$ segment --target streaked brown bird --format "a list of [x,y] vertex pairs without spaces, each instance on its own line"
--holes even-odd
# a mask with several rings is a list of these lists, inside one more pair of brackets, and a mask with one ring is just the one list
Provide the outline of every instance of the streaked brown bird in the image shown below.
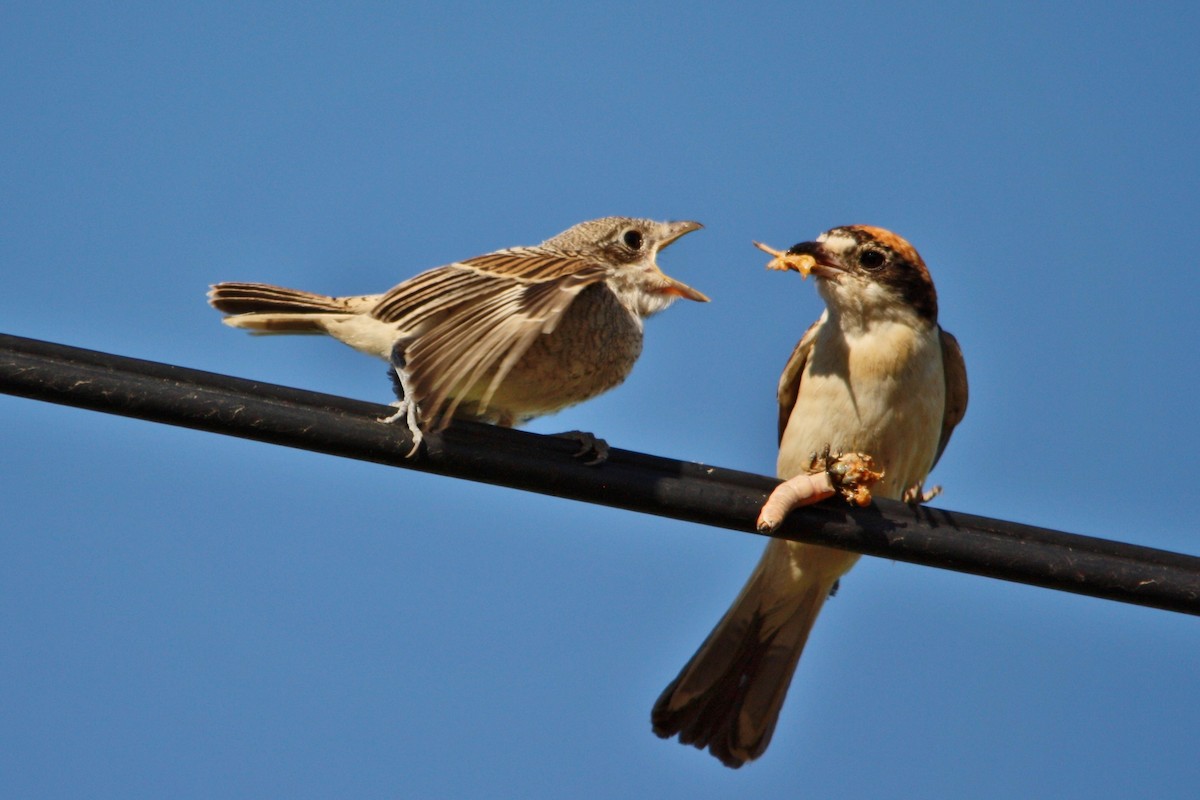
[[[779,381],[779,478],[788,479],[810,469],[814,455],[826,451],[868,453],[884,474],[873,494],[913,501],[928,499],[921,486],[966,410],[968,393],[965,365],[956,339],[939,327],[936,288],[921,257],[907,241],[888,231],[866,225],[830,229],[813,241],[797,244],[784,255],[783,264],[811,270],[827,309],[799,340]],[[859,559],[856,553],[773,538],[741,593],[693,657],[658,699],[651,714],[655,734],[708,750],[725,765],[736,768],[762,755],[768,746],[797,663],[820,609],[836,583]]]
[[226,314],[225,324],[260,334],[326,334],[362,352],[391,362],[398,383],[399,409],[391,419],[405,418],[418,445],[423,432],[440,431],[454,416],[510,426],[582,402],[622,383],[642,351],[643,320],[681,298],[707,302],[706,295],[662,273],[655,260],[659,251],[702,225],[693,221],[665,222],[623,217],[607,217],[578,224],[538,245],[501,250],[428,270],[379,295],[333,297],[258,283],[218,283],[209,292],[209,303]]

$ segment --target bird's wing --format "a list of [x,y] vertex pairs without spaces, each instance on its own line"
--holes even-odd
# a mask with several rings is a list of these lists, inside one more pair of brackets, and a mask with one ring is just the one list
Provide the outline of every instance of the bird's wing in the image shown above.
[[940,438],[936,455],[931,470],[940,458],[949,440],[953,430],[965,415],[968,402],[968,384],[965,363],[960,347],[955,337],[939,327],[945,382],[945,405]]
[[812,350],[820,320],[808,328],[796,345],[784,368],[780,378],[778,389],[779,414],[778,425],[778,437],[781,441],[799,393],[800,385],[807,361]]
[[573,300],[585,287],[603,281],[612,268],[579,254],[538,247],[507,249],[423,272],[386,293],[371,313],[376,319],[395,324],[399,333],[413,336],[402,352],[406,370],[410,373],[415,399],[433,430],[445,426],[468,390],[486,377],[490,381],[479,403],[485,407],[499,384],[538,336],[552,332]]

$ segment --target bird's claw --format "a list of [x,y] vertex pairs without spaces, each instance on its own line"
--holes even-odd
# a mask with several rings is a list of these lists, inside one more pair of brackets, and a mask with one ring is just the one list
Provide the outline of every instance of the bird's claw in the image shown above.
[[424,436],[419,424],[419,412],[415,403],[408,400],[401,400],[390,404],[397,409],[395,413],[378,419],[379,422],[389,424],[403,421],[411,433],[413,445],[410,451],[406,455],[407,459],[415,456],[424,440]]
[[585,465],[590,466],[600,465],[609,458],[610,448],[606,441],[589,432],[576,430],[553,434],[557,438],[563,438],[578,442],[581,446],[571,457],[582,460]]
[[420,424],[420,411],[411,387],[410,376],[405,366],[402,349],[399,344],[393,349],[392,360],[393,367],[391,371],[394,381],[396,392],[400,399],[390,404],[397,409],[393,414],[378,420],[384,423],[392,423],[403,420],[412,434],[413,446],[405,457],[412,458],[418,453],[424,437]]
[[902,496],[902,501],[911,505],[919,505],[927,503],[942,493],[942,487],[937,485],[928,490],[924,489],[923,482],[919,482],[905,490]]

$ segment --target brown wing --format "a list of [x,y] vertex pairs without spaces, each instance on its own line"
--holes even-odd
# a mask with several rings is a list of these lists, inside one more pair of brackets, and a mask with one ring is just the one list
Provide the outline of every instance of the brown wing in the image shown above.
[[778,438],[781,443],[784,432],[798,396],[801,381],[808,358],[811,352],[820,320],[809,327],[796,345],[781,375],[777,392],[779,407],[778,430]]
[[945,380],[945,407],[938,449],[931,470],[940,458],[949,440],[953,430],[965,415],[968,402],[968,384],[965,363],[961,350],[955,337],[939,327],[942,350],[942,355]]
[[371,312],[372,316],[383,321],[397,323],[400,330],[417,330],[431,318],[445,312],[448,306],[484,297],[509,281],[521,284],[538,284],[602,267],[598,262],[576,254],[542,247],[525,247],[502,250],[426,271],[402,283],[385,293]]
[[486,377],[489,382],[479,401],[484,407],[504,378],[539,335],[552,333],[563,313],[584,287],[604,280],[610,269],[601,263],[574,254],[545,248],[511,248],[424,272],[386,292],[372,312],[373,317],[396,324],[399,333],[413,337],[403,351],[415,398],[432,430],[444,427],[467,392]]

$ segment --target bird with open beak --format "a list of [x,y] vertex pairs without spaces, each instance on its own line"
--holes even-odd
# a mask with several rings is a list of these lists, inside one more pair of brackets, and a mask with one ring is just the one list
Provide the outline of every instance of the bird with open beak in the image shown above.
[[[777,528],[790,507],[821,499],[836,488],[827,481],[812,482],[814,468],[835,478],[846,454],[870,458],[867,480],[877,496],[920,502],[930,498],[922,486],[967,407],[966,369],[957,340],[938,325],[937,295],[928,270],[916,250],[898,235],[874,226],[838,227],[782,252],[762,247],[775,257],[769,267],[813,275],[827,309],[800,339],[785,367],[779,383],[779,449],[777,469],[786,497],[772,496],[759,519],[760,530]],[[800,655],[827,596],[859,557],[856,553],[773,538],[740,595],[680,674],[662,693],[651,712],[654,733],[708,750],[726,766],[738,767],[762,755],[769,743]]]
[[607,217],[580,223],[537,245],[504,249],[425,271],[380,294],[334,297],[258,283],[217,283],[209,293],[210,304],[226,314],[225,324],[259,334],[326,334],[360,351],[389,361],[400,402],[391,420],[404,420],[413,433],[415,454],[425,433],[442,429],[455,417],[511,426],[591,398],[622,383],[642,351],[643,320],[681,298],[707,303],[706,295],[663,273],[656,263],[657,252],[703,225],[692,221],[661,222],[630,217]]

